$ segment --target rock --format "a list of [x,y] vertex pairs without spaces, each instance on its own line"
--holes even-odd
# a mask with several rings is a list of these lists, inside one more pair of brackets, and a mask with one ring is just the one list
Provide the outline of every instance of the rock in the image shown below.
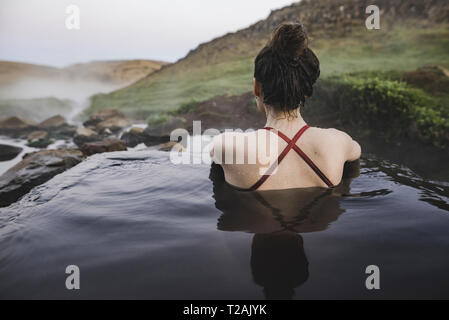
[[121,140],[123,140],[127,146],[132,148],[137,146],[138,144],[145,143],[146,139],[143,128],[133,127],[127,132],[123,133],[122,137],[121,135]]
[[132,127],[129,131],[130,133],[135,134],[141,134],[143,133],[145,129],[138,127]]
[[109,152],[122,151],[126,151],[127,149],[126,145],[125,144],[122,140],[114,138],[109,138],[102,141],[85,143],[82,147],[81,149],[84,154],[88,156],[99,153]]
[[88,120],[84,122],[84,126],[87,127],[96,127],[99,123],[112,118],[120,118],[124,119],[126,118],[123,113],[117,110],[113,109],[103,109],[91,115]]
[[74,126],[66,124],[67,125],[64,125],[53,132],[56,136],[68,137],[72,137],[75,135],[78,128],[77,126]]
[[85,136],[90,136],[97,135],[97,132],[94,131],[88,128],[80,127],[78,127],[76,131],[76,135]]
[[157,148],[159,151],[172,152],[170,151],[184,152],[185,150],[183,146],[180,143],[171,141],[166,143],[158,145]]
[[48,133],[45,131],[34,131],[27,136],[27,140],[30,142],[32,142],[40,140],[44,140],[48,138]]
[[0,134],[4,134],[9,136],[18,137],[25,135],[32,131],[36,130],[36,123],[30,120],[15,116],[5,118],[0,119]]
[[26,155],[23,160],[3,174],[0,178],[0,207],[8,206],[19,199],[33,188],[49,180],[56,175],[74,166],[82,161],[83,155],[79,150],[66,149],[64,150],[43,150]]
[[117,110],[113,109],[103,109],[91,115],[88,120],[84,122],[84,126],[95,130],[101,133],[106,133],[108,130],[112,132],[117,132],[131,124],[129,120],[125,116],[124,114]]
[[144,131],[147,136],[152,137],[158,137],[163,138],[161,137],[169,138],[172,132],[173,131],[180,128],[186,128],[186,124],[187,124],[185,119],[181,117],[172,117],[167,121],[161,124],[156,125],[152,126],[148,126]]
[[79,127],[76,131],[73,141],[78,147],[82,147],[85,143],[90,142],[98,141],[100,138],[97,132],[87,128]]
[[57,128],[67,125],[66,120],[65,118],[60,115],[55,115],[57,116],[54,116],[45,120],[39,124],[39,127],[42,128],[46,129]]
[[11,160],[15,158],[21,153],[23,149],[19,147],[8,145],[0,144],[0,161],[7,161]]
[[78,127],[67,124],[66,119],[59,115],[57,115],[52,117],[45,120],[38,125],[40,130],[49,132],[49,137],[58,140],[70,138],[74,136]]
[[43,140],[36,140],[32,142],[28,142],[27,145],[28,146],[34,148],[44,149],[48,147],[48,146],[54,142],[54,140],[52,139],[45,139]]
[[43,149],[48,147],[50,144],[54,142],[54,140],[49,138],[48,132],[44,131],[33,131],[33,132],[29,134],[27,138],[28,140],[28,146],[31,147]]
[[0,127],[6,129],[22,129],[32,127],[36,125],[33,121],[16,116],[11,116],[13,117],[9,117],[1,119],[0,120]]
[[114,133],[115,132],[117,132],[131,124],[130,121],[125,118],[115,117],[114,117],[103,121],[97,124],[95,128],[100,132],[105,132],[103,131],[109,130]]

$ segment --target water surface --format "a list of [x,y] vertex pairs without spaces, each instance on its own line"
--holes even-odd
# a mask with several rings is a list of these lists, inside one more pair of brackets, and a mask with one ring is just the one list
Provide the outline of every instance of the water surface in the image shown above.
[[[0,298],[64,298],[245,299],[380,298],[449,298],[449,236],[449,183],[426,180],[405,167],[368,155],[361,161],[360,176],[346,179],[336,190],[310,189],[248,193],[236,191],[224,183],[220,167],[207,165],[172,165],[168,153],[147,150],[93,156],[84,162],[34,190],[20,202],[0,211]],[[65,287],[65,267],[76,264],[81,269],[81,291],[68,291]],[[381,273],[381,291],[368,291],[365,286],[365,268],[369,265],[378,265]]]

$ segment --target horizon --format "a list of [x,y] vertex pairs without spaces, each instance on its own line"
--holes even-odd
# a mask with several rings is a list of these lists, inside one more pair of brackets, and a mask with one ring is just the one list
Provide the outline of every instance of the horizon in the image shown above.
[[[89,1],[85,0],[46,0],[38,4],[19,0],[5,0],[0,5],[0,61],[23,63],[59,68],[63,68],[76,64],[110,61],[151,60],[173,63],[184,57],[193,49],[218,37],[243,29],[268,17],[271,12],[300,1],[288,0],[255,0],[242,2],[237,0],[224,2],[216,0],[208,1],[194,0],[187,2],[179,0],[145,2],[141,0],[132,0],[131,5],[129,1],[123,0],[108,1],[104,0]],[[65,25],[65,21],[68,16],[66,9],[71,3],[80,7],[80,30],[68,30]],[[174,25],[166,18],[168,13],[173,17]]]

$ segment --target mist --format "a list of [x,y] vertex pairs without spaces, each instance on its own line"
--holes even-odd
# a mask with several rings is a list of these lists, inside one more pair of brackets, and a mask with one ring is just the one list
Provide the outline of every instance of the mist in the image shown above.
[[6,85],[0,87],[0,100],[13,100],[8,102],[12,106],[9,108],[13,109],[16,100],[30,100],[31,105],[34,99],[49,98],[56,98],[59,100],[70,100],[71,107],[69,111],[63,109],[61,110],[49,111],[44,108],[41,115],[30,120],[40,121],[48,117],[55,115],[49,113],[56,113],[65,116],[69,123],[74,123],[78,122],[78,116],[89,106],[91,96],[100,93],[108,93],[125,86],[131,83],[122,83],[120,84],[108,82],[104,82],[92,79],[52,79],[35,77],[37,78],[28,78],[19,80],[13,84]]

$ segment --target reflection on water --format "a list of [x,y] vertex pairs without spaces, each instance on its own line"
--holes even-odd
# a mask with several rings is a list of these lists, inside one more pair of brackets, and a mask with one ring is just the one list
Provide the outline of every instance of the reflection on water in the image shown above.
[[[346,211],[340,207],[340,198],[350,196],[350,187],[351,179],[359,175],[360,163],[356,162],[346,166],[343,181],[333,189],[313,188],[250,192],[241,191],[234,188],[225,181],[224,174],[222,167],[216,164],[211,165],[210,178],[213,183],[213,189],[216,208],[223,212],[218,220],[217,229],[223,231],[241,231],[254,234],[251,249],[251,266],[254,282],[263,287],[264,296],[268,299],[291,299],[294,295],[294,289],[307,281],[309,275],[308,262],[304,249],[304,242],[300,233],[316,232],[324,230],[341,215]],[[371,192],[375,194],[382,193],[387,195],[390,191],[382,190]]]
[[307,258],[304,251],[303,239],[300,235],[292,233],[281,233],[279,234],[258,234],[254,235],[251,248],[251,269],[254,282],[263,287],[264,296],[268,299],[291,299],[294,295],[294,289],[307,281],[309,274]]

